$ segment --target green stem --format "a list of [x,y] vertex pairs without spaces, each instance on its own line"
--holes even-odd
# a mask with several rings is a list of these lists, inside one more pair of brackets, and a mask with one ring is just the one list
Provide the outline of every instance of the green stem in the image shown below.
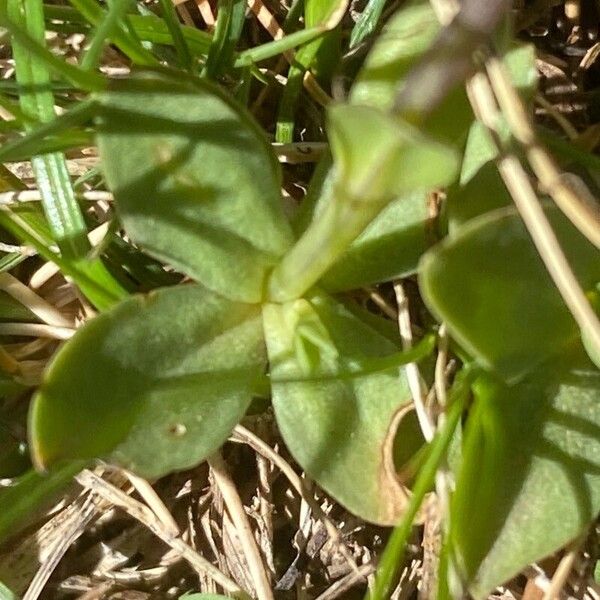
[[358,205],[352,198],[347,198],[345,191],[339,187],[334,192],[334,196],[327,204],[322,213],[316,216],[303,235],[277,266],[270,277],[268,292],[270,301],[283,302],[299,298],[318,281],[318,280],[340,256],[382,208],[379,202],[363,202]]
[[418,475],[412,490],[412,495],[406,512],[401,522],[394,530],[388,542],[379,564],[373,589],[366,595],[366,600],[386,600],[391,592],[397,574],[403,563],[405,548],[413,526],[413,522],[419,510],[426,493],[430,490],[434,482],[436,473],[445,455],[467,403],[469,397],[471,381],[475,375],[475,370],[466,366],[457,377],[449,399],[450,405],[444,425],[430,444],[428,456]]

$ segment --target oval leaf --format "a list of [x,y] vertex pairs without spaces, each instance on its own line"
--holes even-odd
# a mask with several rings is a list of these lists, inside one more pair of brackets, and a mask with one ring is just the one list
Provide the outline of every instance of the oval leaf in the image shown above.
[[475,599],[487,598],[494,588],[513,577],[527,565],[551,554],[581,534],[596,517],[600,508],[600,374],[581,352],[575,359],[563,356],[559,362],[542,368],[517,385],[509,386],[489,376],[479,380],[474,387],[476,401],[466,429],[462,463],[451,508],[451,537],[455,564]]
[[350,105],[337,105],[328,110],[328,130],[337,178],[336,184],[353,200],[378,205],[377,212],[395,196],[417,190],[425,190],[452,183],[458,168],[458,153],[450,146],[435,141],[404,121],[371,107]]
[[263,311],[272,382],[273,403],[278,424],[287,446],[304,470],[349,511],[369,521],[382,524],[394,524],[403,512],[407,499],[406,492],[397,479],[393,462],[395,419],[410,404],[410,395],[404,375],[397,367],[361,376],[348,377],[342,374],[369,358],[386,356],[398,351],[394,344],[358,319],[341,305],[323,295],[309,300],[299,300],[282,305],[266,305]]
[[262,297],[266,273],[291,244],[292,235],[281,208],[279,166],[263,134],[248,114],[216,87],[205,81],[177,81],[146,74],[134,79],[115,81],[110,90],[99,95],[103,115],[97,141],[108,186],[116,196],[118,213],[128,234],[154,256],[171,264],[210,289],[232,299],[247,302],[258,302]]
[[[486,367],[494,370],[507,380],[515,380],[553,354],[560,353],[565,346],[579,335],[579,331],[540,258],[520,217],[514,208],[496,210],[470,221],[425,255],[420,266],[420,287],[426,303],[440,319],[447,322],[450,331],[460,344]],[[548,207],[546,213],[573,269],[584,289],[591,291],[600,279],[600,263],[596,249],[582,237],[557,209]]]
[[57,354],[34,401],[30,417],[31,446],[36,464],[44,466],[63,458],[105,457],[150,478],[195,465],[220,446],[243,415],[250,401],[253,387],[264,370],[265,358],[259,307],[230,302],[197,285],[185,285],[165,289],[129,299],[85,325]]

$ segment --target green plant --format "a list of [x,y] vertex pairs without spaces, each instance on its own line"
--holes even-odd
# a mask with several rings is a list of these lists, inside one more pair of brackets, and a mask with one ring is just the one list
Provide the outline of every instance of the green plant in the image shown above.
[[[212,78],[228,73],[243,57],[234,53],[242,3],[221,3],[227,16],[201,50],[165,16],[181,69],[163,67],[118,23],[127,7],[117,2],[92,24],[144,68],[126,78],[107,81],[94,73],[54,63],[41,46],[39,2],[10,0],[8,19],[21,84],[50,84],[47,67],[91,92],[85,103],[54,119],[51,92],[21,92],[21,109],[38,122],[27,126],[28,135],[1,150],[7,156],[39,140],[53,141],[83,122],[92,128],[107,186],[114,195],[118,219],[131,242],[190,281],[127,297],[124,287],[97,256],[89,257],[84,224],[58,151],[35,160],[37,178],[54,181],[43,198],[51,233],[30,233],[31,226],[4,214],[1,224],[57,262],[102,313],[83,326],[57,353],[33,399],[28,421],[33,463],[41,470],[69,461],[101,458],[151,478],[194,466],[219,449],[256,397],[269,397],[285,444],[306,473],[346,508],[370,522],[392,526],[405,516],[382,563],[382,578],[373,598],[386,595],[420,502],[431,487],[461,418],[468,413],[460,456],[452,467],[456,477],[439,595],[458,594],[462,584],[478,599],[527,565],[575,539],[597,515],[600,505],[599,374],[582,347],[580,332],[497,176],[485,187],[481,182],[497,152],[473,116],[463,90],[452,90],[422,114],[397,105],[415,63],[424,64],[440,30],[430,6],[416,2],[391,19],[359,73],[348,102],[328,108],[326,129],[332,156],[325,159],[301,214],[290,221],[280,203],[281,172],[267,138],[250,113]],[[448,420],[432,443],[425,446],[417,430],[397,439],[398,422],[413,400],[404,364],[433,362],[437,324],[428,317],[420,340],[411,350],[401,350],[391,323],[337,294],[417,273],[424,304],[449,330],[453,352],[462,362],[449,396]],[[600,269],[596,248],[549,202],[542,207],[590,303],[597,306]],[[506,47],[506,62],[525,97],[531,88],[532,56],[527,48]],[[446,217],[431,231],[427,204],[429,191],[450,186]],[[413,457],[421,455],[411,501],[397,476],[398,456]],[[307,36],[304,57],[308,67],[319,45]],[[20,515],[0,518],[0,531],[7,531]],[[26,13],[29,36],[16,24],[20,9]],[[199,78],[194,52],[207,56]],[[99,6],[73,2],[82,14]],[[22,497],[38,482],[31,478],[23,483]],[[476,149],[477,138],[487,146],[488,156]],[[58,257],[43,236],[59,243]],[[57,481],[72,475],[68,465]],[[376,16],[383,4],[371,3]]]

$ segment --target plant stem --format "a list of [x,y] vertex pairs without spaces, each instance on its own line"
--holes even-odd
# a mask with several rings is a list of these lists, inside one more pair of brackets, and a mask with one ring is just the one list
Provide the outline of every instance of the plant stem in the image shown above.
[[298,298],[310,289],[347,248],[352,241],[359,235],[381,209],[381,204],[376,202],[368,203],[362,201],[359,205],[350,198],[346,198],[345,190],[338,187],[334,192],[334,196],[327,204],[322,213],[316,216],[301,238],[276,267],[271,275],[268,291],[270,301],[283,302]]

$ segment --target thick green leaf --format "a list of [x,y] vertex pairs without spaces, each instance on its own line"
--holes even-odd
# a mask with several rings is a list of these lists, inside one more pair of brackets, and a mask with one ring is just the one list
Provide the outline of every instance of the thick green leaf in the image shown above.
[[[517,379],[550,356],[561,352],[566,345],[579,335],[578,329],[541,260],[520,217],[514,208],[502,208],[471,220],[450,237],[423,256],[420,268],[420,285],[423,296],[429,307],[441,320],[446,321],[453,337],[484,366],[494,370],[507,380]],[[600,278],[600,264],[597,251],[562,215],[557,208],[547,207],[546,213],[578,279],[585,290],[592,291]]]
[[[407,77],[419,62],[434,41],[439,31],[439,23],[429,2],[425,0],[418,0],[400,8],[386,24],[370,52],[351,90],[350,99],[351,104],[375,107],[385,111],[393,110],[397,97],[405,87]],[[450,91],[439,107],[433,110],[421,125],[423,130],[436,139],[443,140],[461,151],[474,116],[463,86],[459,86],[456,90]]]
[[278,424],[287,446],[304,470],[344,506],[357,515],[371,522],[390,524],[396,523],[407,502],[407,496],[396,478],[393,460],[394,419],[410,402],[410,395],[404,374],[397,366],[359,376],[348,376],[348,371],[375,358],[388,356],[398,350],[394,344],[357,318],[340,304],[325,296],[316,296],[308,300],[302,299],[282,305],[267,304],[263,311],[272,382],[273,403]]
[[322,279],[322,285],[330,291],[338,291],[347,290],[411,275],[416,271],[419,259],[435,239],[427,208],[428,194],[424,192],[414,192],[391,202],[387,207],[383,209],[358,238],[349,247]]
[[328,130],[339,186],[343,188],[348,196],[356,201],[378,203],[381,208],[395,196],[417,190],[429,190],[434,187],[452,183],[458,167],[458,155],[454,149],[435,141],[407,123],[375,108],[351,105],[338,105],[330,109],[328,114],[329,124]]
[[584,531],[600,510],[600,374],[581,352],[574,358],[564,354],[557,363],[546,365],[517,385],[510,387],[491,376],[482,377],[474,387],[476,402],[467,423],[463,459],[451,508],[451,539],[456,566],[475,599],[487,598],[492,589],[515,575],[528,564],[554,552]]
[[253,385],[263,372],[265,361],[260,314],[258,306],[233,303],[195,284],[165,289],[129,299],[88,323],[61,349],[46,374],[45,380],[35,398],[30,416],[30,431],[33,456],[38,465],[49,465],[62,458],[82,458],[105,457],[150,478],[195,465],[220,446],[243,415],[251,399]]
[[98,144],[108,185],[115,193],[119,215],[129,235],[152,255],[171,264],[207,287],[229,298],[246,302],[257,302],[262,298],[265,275],[292,242],[292,235],[281,208],[279,166],[264,136],[250,116],[209,82],[173,80],[153,74],[143,74],[134,79],[115,81],[110,91],[98,95],[104,113],[98,136]]
[[328,130],[334,166],[329,197],[296,244],[284,257],[271,274],[268,286],[269,300],[283,302],[300,297],[315,284],[328,269],[332,267],[350,245],[391,201],[408,192],[426,191],[436,186],[448,184],[453,180],[458,167],[458,154],[452,146],[436,142],[409,124],[375,108],[344,104],[331,107],[328,113],[329,123]]

